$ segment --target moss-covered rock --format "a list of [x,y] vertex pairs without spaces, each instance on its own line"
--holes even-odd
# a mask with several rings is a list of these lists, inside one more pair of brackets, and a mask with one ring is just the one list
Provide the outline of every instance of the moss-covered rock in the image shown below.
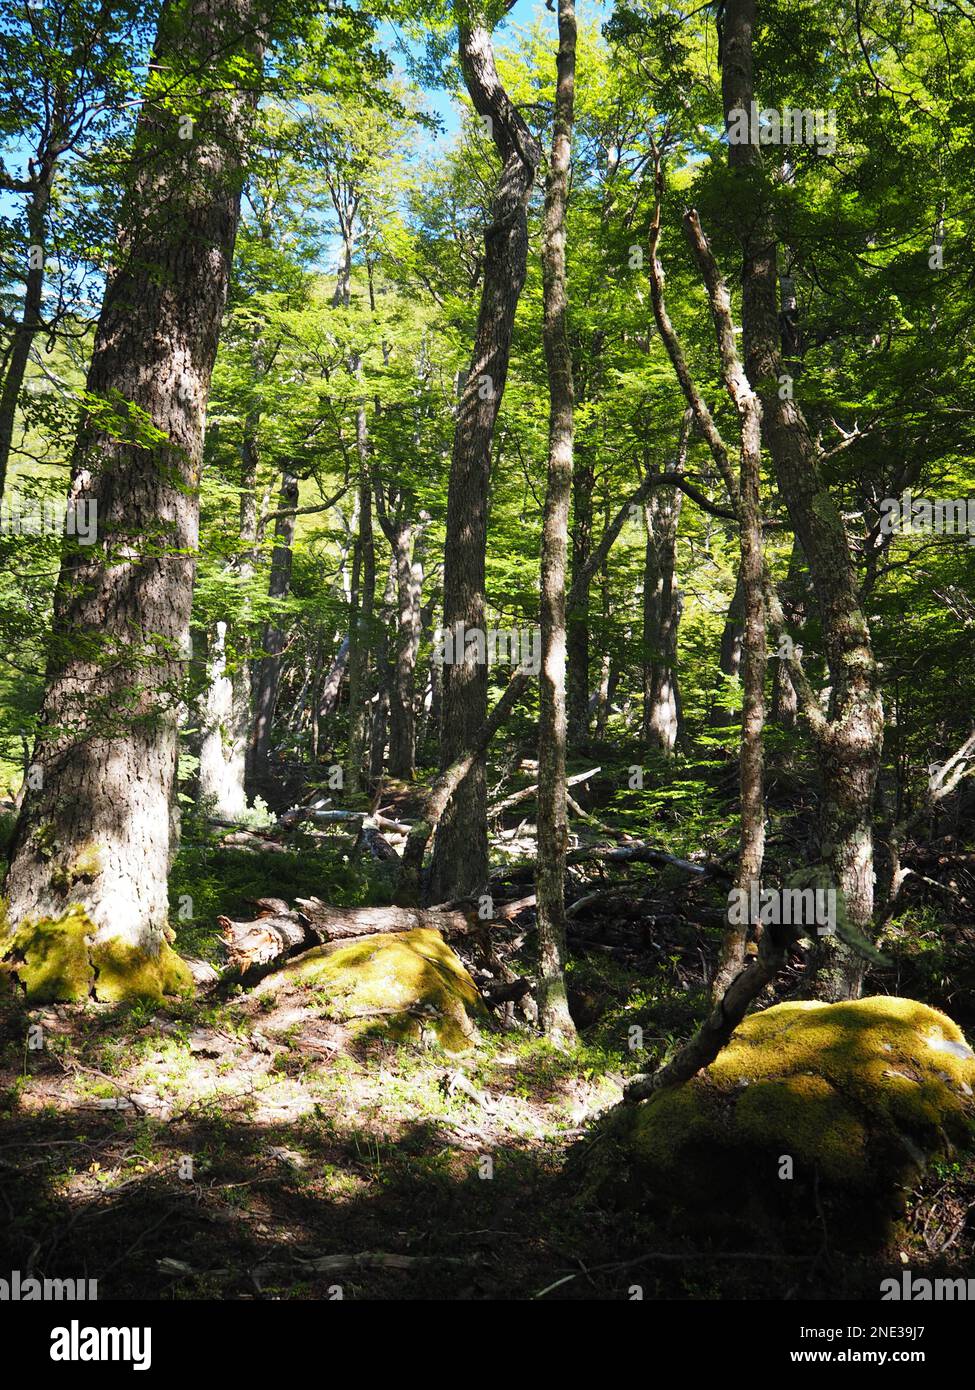
[[322,997],[324,1012],[330,1017],[353,1025],[353,1032],[380,1031],[397,1040],[422,1040],[432,1033],[447,1052],[459,1052],[471,1047],[477,1038],[475,1021],[484,1011],[476,985],[458,957],[436,930],[420,928],[405,932],[376,934],[351,942],[330,943],[303,953],[263,980],[255,992],[268,992],[286,987],[313,987]]
[[91,997],[110,1002],[143,999],[161,1002],[163,997],[192,992],[194,984],[189,969],[165,940],[154,955],[137,950],[116,939],[96,940],[96,927],[80,905],[73,905],[59,918],[26,919],[0,939],[0,963],[5,974],[19,983],[29,1003],[78,1002]]
[[779,1005],[746,1019],[714,1063],[684,1087],[660,1092],[638,1106],[619,1107],[604,1120],[599,1143],[587,1145],[583,1155],[586,1185],[604,1202],[675,1212],[709,1227],[768,1231],[777,1224],[788,1243],[805,1234],[821,1242],[825,1221],[832,1244],[854,1247],[883,1241],[903,1211],[906,1195],[932,1159],[971,1146],[975,1129],[975,1056],[958,1027],[942,1013],[910,999],[877,997],[849,1003],[798,1002]]

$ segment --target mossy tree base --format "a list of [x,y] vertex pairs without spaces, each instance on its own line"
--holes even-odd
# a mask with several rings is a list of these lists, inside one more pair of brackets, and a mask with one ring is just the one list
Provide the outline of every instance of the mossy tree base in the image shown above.
[[4,972],[21,986],[29,1003],[79,1002],[92,997],[109,1003],[136,1000],[162,1001],[165,997],[192,993],[193,979],[186,964],[164,939],[155,954],[132,946],[117,938],[96,939],[97,929],[82,907],[74,905],[59,919],[26,920],[0,938],[0,963]]
[[795,1246],[827,1240],[839,1248],[864,1248],[891,1237],[909,1192],[931,1161],[972,1146],[975,1135],[975,1056],[958,1027],[942,1013],[910,999],[877,997],[835,1005],[807,1001],[782,1004],[747,1018],[712,1065],[684,1086],[658,1092],[643,1104],[618,1107],[603,1121],[601,1141],[580,1151],[587,1189],[607,1205],[649,1208],[739,1239],[751,1232]]

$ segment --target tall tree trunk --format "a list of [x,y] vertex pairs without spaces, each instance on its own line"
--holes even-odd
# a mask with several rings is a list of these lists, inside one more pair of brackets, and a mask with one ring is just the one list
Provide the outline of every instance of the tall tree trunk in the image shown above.
[[370,776],[374,783],[381,779],[385,762],[389,717],[395,677],[395,663],[390,660],[390,628],[395,620],[397,589],[396,554],[391,554],[388,569],[375,655],[375,662],[377,693],[372,708],[370,727]]
[[[679,700],[677,670],[677,640],[681,606],[681,597],[676,575],[676,541],[683,494],[677,487],[654,489],[644,510],[647,534],[644,573],[643,616],[643,739],[645,747],[669,757],[673,754],[679,731]],[[683,417],[676,459],[665,471],[683,472],[694,417],[689,408]]]
[[42,166],[27,205],[28,249],[29,257],[21,322],[16,325],[0,399],[0,500],[4,495],[18,404],[33,341],[43,326],[42,312],[46,234],[46,213],[50,198],[54,167],[52,160]]
[[370,645],[373,633],[376,582],[371,483],[368,456],[368,437],[365,406],[360,404],[356,424],[356,440],[360,472],[359,488],[357,557],[359,579],[355,617],[350,627],[349,678],[349,727],[345,776],[346,788],[353,796],[361,790],[363,766],[367,748],[370,659]]
[[[255,665],[253,683],[253,720],[250,741],[248,777],[257,791],[263,788],[268,780],[272,730],[281,672],[282,655],[287,632],[281,619],[272,616],[264,625],[261,637],[261,654]],[[282,602],[290,593],[293,558],[293,544],[299,495],[299,481],[296,475],[286,471],[282,475],[279,514],[275,522],[275,538],[268,583],[268,597],[274,602]]]
[[[779,488],[806,558],[820,614],[832,692],[827,726],[816,741],[823,787],[820,821],[820,851],[844,900],[845,911],[853,928],[869,935],[872,921],[874,892],[872,812],[883,739],[882,697],[868,624],[861,607],[854,562],[842,516],[822,477],[816,445],[798,401],[781,398],[778,386],[781,367],[776,234],[768,208],[768,195],[759,145],[731,143],[728,160],[742,187],[736,206],[742,209],[743,321],[746,368],[760,395],[763,411],[763,434],[774,464]],[[725,15],[723,94],[726,125],[735,108],[750,112],[755,93],[752,58],[756,0],[728,0]],[[823,937],[817,954],[815,992],[826,999],[857,998],[862,984],[863,960],[837,937]]]
[[318,714],[319,724],[323,724],[334,712],[338,704],[342,681],[346,670],[349,648],[349,639],[347,635],[340,645],[328,674],[321,688]]
[[416,740],[415,707],[415,669],[420,640],[421,624],[420,606],[423,570],[420,552],[422,532],[410,522],[403,522],[396,529],[394,548],[396,571],[398,618],[393,689],[390,711],[389,773],[395,777],[411,781],[415,774]]
[[[735,587],[722,631],[719,650],[719,669],[722,675],[735,680],[740,673],[744,632],[744,605],[745,601],[744,586],[739,564]],[[739,712],[722,703],[712,705],[709,721],[712,727],[727,727],[738,722]],[[728,687],[722,682],[722,692]]]
[[[749,902],[758,898],[765,848],[764,767],[765,680],[767,657],[763,538],[760,500],[762,407],[738,356],[729,292],[718,270],[695,213],[687,213],[684,227],[707,289],[715,327],[724,384],[738,412],[740,433],[740,465],[737,503],[740,537],[740,581],[743,593],[742,713],[740,759],[740,844],[734,888]],[[729,914],[718,967],[712,987],[712,999],[719,1001],[744,966],[749,930],[758,941],[762,926],[757,921],[733,921]]]
[[[198,529],[198,489],[206,406],[239,218],[242,167],[255,105],[253,70],[237,90],[232,76],[243,56],[259,63],[261,17],[251,0],[188,0],[163,7],[152,71],[165,74],[165,100],[154,79],[139,117],[117,269],[105,293],[86,388],[94,397],[111,402],[120,418],[114,428],[90,414],[81,426],[73,464],[72,499],[97,502],[98,543],[81,551],[66,544],[54,604],[53,638],[34,760],[42,785],[29,789],[21,810],[6,887],[11,920],[63,917],[70,904],[87,914],[103,964],[94,987],[100,995],[157,994],[180,975],[165,947],[171,794],[176,764],[177,711],[187,648]],[[210,94],[199,105],[192,139],[183,139],[171,95],[184,73],[190,95],[197,95],[202,71]],[[141,420],[147,419],[165,439],[146,445]]]
[[[227,646],[228,622],[218,621],[211,636],[207,658],[208,681],[200,713],[199,789],[202,802],[218,817],[232,821],[242,818],[247,809],[246,778],[248,743],[251,731],[251,684],[246,662],[233,654],[228,665]],[[256,406],[247,416],[241,450],[240,545],[236,563],[239,578],[244,585],[253,577],[256,560],[258,451],[257,434],[260,412]],[[239,631],[247,626],[239,617],[235,626]],[[255,353],[255,365],[262,368],[259,353]],[[250,606],[245,599],[244,614]]]
[[[429,664],[429,700],[424,719],[418,732],[418,747],[422,750],[435,740],[438,748],[442,740],[443,696],[443,664],[437,658],[434,643]],[[430,618],[429,623],[424,618],[424,632],[433,638],[432,620],[436,612],[435,605],[429,605]]]
[[[502,86],[495,67],[491,33],[483,17],[464,4],[459,29],[460,59],[466,85],[477,114],[487,118],[502,164],[490,226],[486,229],[482,292],[472,360],[458,406],[449,483],[444,576],[444,628],[484,631],[485,601],[485,556],[489,483],[494,430],[507,376],[516,308],[526,276],[528,242],[527,211],[541,149]],[[483,888],[488,870],[485,772],[480,757],[455,793],[439,825],[430,876],[434,899],[448,900]],[[457,661],[444,666],[441,765],[446,769],[474,745],[487,716],[487,667],[475,661],[476,649],[468,645]]]
[[208,812],[220,819],[234,821],[242,819],[247,810],[245,782],[249,706],[245,663],[236,663],[231,655],[228,669],[227,637],[228,623],[218,620],[211,632],[207,653],[207,685],[200,707],[201,731],[198,779],[201,802]]
[[[601,651],[599,666],[599,680],[595,691],[590,698],[589,707],[590,717],[595,716],[594,732],[597,740],[602,740],[605,735],[610,708],[613,661],[609,646],[611,604],[610,599],[610,575],[607,555],[599,569],[599,580]],[[609,497],[604,498],[604,530],[609,521]]]
[[539,961],[538,1005],[540,1025],[547,1036],[572,1040],[576,1036],[565,992],[564,965],[566,939],[564,885],[567,844],[566,761],[566,601],[567,540],[573,473],[574,403],[572,363],[566,324],[566,217],[572,141],[575,79],[576,27],[574,0],[558,0],[559,41],[553,142],[545,196],[542,257],[544,307],[543,331],[550,395],[548,478],[543,524],[541,564],[541,661],[539,697],[536,890]]
[[[797,722],[799,701],[796,689],[791,677],[788,660],[784,652],[774,661],[770,720],[785,731],[794,729]],[[798,540],[794,539],[786,581],[782,588],[782,599],[785,619],[793,626],[800,626],[802,618],[803,565],[801,547]]]
[[590,722],[590,635],[589,612],[591,571],[589,566],[593,537],[593,495],[595,476],[590,460],[583,456],[581,449],[574,451],[574,467],[572,485],[572,576],[587,576],[579,589],[579,599],[567,613],[567,739],[570,747],[579,748],[588,742]]

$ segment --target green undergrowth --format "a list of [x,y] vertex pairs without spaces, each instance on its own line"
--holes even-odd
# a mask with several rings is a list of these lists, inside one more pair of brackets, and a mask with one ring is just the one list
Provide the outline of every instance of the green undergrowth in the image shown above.
[[321,846],[321,842],[295,837],[290,851],[249,851],[223,846],[216,839],[182,843],[169,878],[171,920],[177,932],[177,945],[181,953],[217,962],[221,958],[220,930],[215,921],[220,914],[236,920],[250,920],[254,915],[254,903],[262,897],[278,897],[291,904],[299,897],[317,897],[336,906],[387,905],[391,900],[388,880],[363,859],[351,860],[345,840],[343,846]]

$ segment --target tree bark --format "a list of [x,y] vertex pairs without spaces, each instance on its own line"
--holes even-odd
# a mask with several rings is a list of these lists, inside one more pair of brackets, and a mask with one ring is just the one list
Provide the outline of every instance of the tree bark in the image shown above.
[[[478,116],[490,119],[490,131],[502,163],[490,227],[486,229],[482,292],[473,355],[458,407],[449,484],[444,573],[444,628],[485,631],[485,557],[489,484],[494,430],[507,376],[515,313],[526,275],[528,243],[527,210],[541,151],[502,85],[495,66],[491,34],[485,19],[471,6],[463,5],[459,29],[460,62],[468,91]],[[434,896],[446,900],[481,888],[487,879],[486,785],[483,766],[476,759],[440,822],[431,872]],[[455,662],[444,666],[441,765],[445,770],[467,753],[485,722],[487,707],[487,669],[470,644]]]
[[[734,681],[740,675],[744,629],[744,587],[739,565],[735,587],[722,631],[719,650],[719,669],[722,675]],[[741,713],[721,702],[712,706],[709,721],[712,727],[718,728],[727,727],[738,722]]]
[[393,687],[395,676],[395,664],[390,659],[390,630],[396,610],[397,582],[395,553],[390,558],[374,657],[377,687],[370,724],[370,776],[374,784],[382,777],[385,760],[390,711],[393,700]]
[[[264,624],[261,640],[262,654],[256,662],[253,685],[253,722],[250,743],[249,778],[257,789],[261,788],[267,780],[273,721],[281,672],[282,654],[285,644],[285,626],[279,618],[272,617]],[[290,591],[293,557],[293,544],[296,521],[295,511],[299,496],[299,481],[296,475],[286,471],[282,475],[279,514],[275,522],[275,538],[268,583],[268,598],[277,603],[287,598]]]
[[337,706],[343,678],[346,670],[349,647],[349,639],[347,635],[342,641],[320,691],[318,717],[320,724],[330,718]]
[[[677,668],[677,642],[681,605],[681,596],[676,574],[676,542],[683,494],[676,488],[654,488],[644,509],[646,529],[643,605],[643,738],[645,747],[666,757],[672,756],[679,734],[679,698]],[[683,417],[677,456],[665,472],[681,472],[685,464],[693,417],[689,408]]]
[[[180,115],[150,89],[138,121],[117,266],[104,297],[87,383],[91,395],[110,404],[117,420],[89,413],[76,440],[71,497],[97,502],[98,543],[81,551],[66,544],[54,601],[53,635],[34,761],[43,785],[28,790],[19,818],[6,888],[11,919],[62,917],[69,903],[82,907],[96,928],[96,941],[117,941],[132,963],[160,957],[166,924],[171,794],[176,764],[177,714],[187,648],[198,526],[198,489],[206,406],[239,217],[242,166],[255,106],[253,73],[240,90],[229,76],[241,59],[260,64],[262,17],[252,0],[191,0],[163,7],[152,70],[165,73],[168,92],[182,79],[196,95],[202,70],[215,91],[200,108],[192,139],[180,139]],[[228,88],[214,78],[227,72]]]
[[589,619],[590,583],[594,570],[589,564],[592,552],[593,530],[593,494],[595,479],[593,467],[581,448],[574,452],[572,491],[572,577],[585,576],[584,581],[579,587],[577,600],[567,612],[567,737],[569,746],[576,750],[588,742],[590,723],[590,624]]
[[360,470],[359,489],[357,558],[359,579],[356,609],[350,628],[350,646],[348,664],[349,688],[349,724],[345,776],[346,786],[350,794],[358,793],[362,785],[363,766],[367,747],[368,719],[368,690],[370,667],[370,643],[373,631],[376,584],[371,482],[368,455],[368,435],[365,406],[361,405],[357,413],[356,428],[356,444]]
[[[743,596],[743,642],[742,665],[743,690],[740,760],[740,838],[738,864],[734,887],[750,901],[752,886],[760,890],[765,841],[763,732],[765,719],[764,687],[767,663],[763,538],[760,498],[762,406],[738,358],[729,292],[718,270],[696,214],[691,210],[684,218],[687,237],[707,290],[718,343],[723,381],[738,413],[740,432],[740,462],[738,500],[740,542],[740,580]],[[711,995],[719,1001],[743,967],[749,930],[757,941],[762,934],[759,922],[738,924],[728,921]]]
[[[783,654],[774,663],[771,702],[771,721],[784,730],[792,730],[796,727],[799,705],[798,696],[790,672],[788,661]],[[791,626],[801,629],[802,612],[803,565],[800,543],[794,539],[786,581],[782,588],[784,616]]]
[[566,799],[566,579],[569,512],[573,477],[574,403],[573,370],[567,329],[566,222],[573,128],[576,52],[576,20],[573,0],[558,0],[559,37],[553,142],[545,196],[542,255],[543,279],[543,333],[550,396],[548,478],[543,520],[541,567],[541,658],[538,739],[537,840],[536,892],[539,963],[538,1005],[540,1026],[547,1037],[571,1041],[576,1035],[565,991],[565,861],[568,839]]
[[[211,635],[207,660],[208,682],[201,709],[200,759],[198,780],[201,799],[217,817],[230,821],[241,820],[247,809],[246,782],[248,743],[251,731],[251,686],[246,661],[227,657],[228,622],[219,620]],[[253,578],[258,527],[257,508],[258,447],[257,432],[260,415],[257,405],[247,414],[241,451],[240,544],[236,561],[237,575],[243,584]],[[254,354],[255,370],[264,374],[259,349]],[[246,626],[238,613],[237,629]],[[243,606],[245,615],[250,605],[246,599]]]
[[198,780],[201,802],[214,817],[230,822],[240,821],[248,809],[245,787],[247,737],[249,725],[249,703],[244,664],[235,665],[232,657],[228,667],[227,641],[228,623],[218,620],[210,636],[207,657],[207,686],[200,708],[201,728]]
[[408,522],[398,528],[395,547],[398,613],[394,680],[390,716],[389,772],[393,776],[409,781],[415,776],[416,741],[415,700],[415,671],[421,632],[420,604],[423,578],[423,567],[420,552],[422,532]]
[[[874,894],[872,811],[883,741],[883,705],[868,623],[860,603],[855,566],[843,518],[822,477],[816,446],[799,403],[778,389],[782,367],[778,307],[777,243],[759,145],[729,143],[729,163],[742,187],[736,205],[743,210],[739,232],[743,253],[743,328],[746,371],[759,394],[763,410],[763,434],[775,467],[778,484],[808,565],[820,615],[832,687],[828,722],[817,744],[823,788],[820,817],[820,853],[844,899],[849,923],[863,934],[870,934]],[[752,71],[756,0],[729,0],[725,12],[725,39],[722,84],[726,126],[734,109],[749,111],[756,91]],[[813,988],[821,999],[856,998],[861,991],[864,961],[837,937],[821,937]]]
[[33,341],[43,326],[42,310],[44,278],[44,257],[46,242],[46,219],[54,173],[54,159],[43,161],[29,198],[26,213],[30,254],[40,250],[39,265],[29,263],[25,281],[24,304],[20,323],[16,325],[0,399],[0,500],[4,495],[18,404]]

